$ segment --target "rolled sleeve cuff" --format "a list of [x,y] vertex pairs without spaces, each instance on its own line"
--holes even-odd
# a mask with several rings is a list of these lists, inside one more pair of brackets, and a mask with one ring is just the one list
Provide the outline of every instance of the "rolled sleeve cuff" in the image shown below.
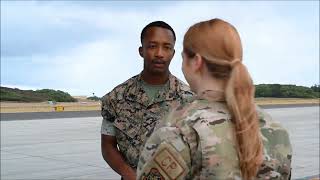
[[105,135],[114,136],[115,136],[115,128],[112,122],[108,121],[105,119],[103,119],[102,122],[101,130],[101,134]]

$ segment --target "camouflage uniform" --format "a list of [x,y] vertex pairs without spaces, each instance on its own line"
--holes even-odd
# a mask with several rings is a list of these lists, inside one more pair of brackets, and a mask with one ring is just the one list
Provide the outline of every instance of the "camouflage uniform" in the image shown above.
[[[223,94],[215,93],[212,91],[206,91],[203,95],[195,97],[166,116],[163,124],[156,128],[154,132],[146,143],[140,157],[137,172],[138,179],[148,180],[155,179],[242,179],[236,147],[236,141],[233,130],[234,126],[231,120],[231,116],[224,100]],[[290,175],[291,165],[291,147],[287,131],[278,123],[272,120],[271,117],[258,108],[261,134],[264,146],[264,160],[255,179],[288,179]]]
[[[171,74],[169,76],[169,91],[160,91],[158,95],[151,100],[148,97],[142,86],[142,82],[141,75],[134,76],[114,89],[103,97],[102,102],[102,108],[101,113],[103,117],[103,123],[111,123],[115,128],[115,135],[119,149],[126,162],[132,167],[136,169],[139,160],[140,150],[143,146],[146,140],[151,134],[159,119],[161,119],[166,112],[174,106],[178,106],[182,100],[193,95],[188,86]],[[108,130],[104,130],[102,125],[102,134],[109,135]]]

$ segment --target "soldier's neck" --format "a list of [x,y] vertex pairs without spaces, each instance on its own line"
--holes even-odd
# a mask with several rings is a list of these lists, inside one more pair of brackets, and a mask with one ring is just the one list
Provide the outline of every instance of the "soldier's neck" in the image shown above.
[[165,72],[167,73],[157,74],[151,74],[145,71],[143,71],[141,77],[145,83],[146,82],[147,84],[154,85],[159,85],[166,84],[167,80],[168,82],[169,76],[169,71]]

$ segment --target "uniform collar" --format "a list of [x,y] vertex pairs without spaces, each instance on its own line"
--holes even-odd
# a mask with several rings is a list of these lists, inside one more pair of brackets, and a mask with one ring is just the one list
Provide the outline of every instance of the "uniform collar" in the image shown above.
[[167,92],[163,91],[161,91],[158,97],[155,97],[153,101],[149,101],[148,97],[142,86],[142,80],[141,73],[137,76],[136,76],[131,84],[128,84],[128,88],[126,90],[126,97],[125,97],[127,100],[137,102],[147,107],[147,106],[164,101],[170,101],[172,100],[179,95],[179,82],[177,78],[170,73],[169,74],[169,89]]
[[198,94],[195,98],[198,99],[205,99],[211,102],[222,102],[226,101],[225,97],[225,93],[222,91],[206,90]]

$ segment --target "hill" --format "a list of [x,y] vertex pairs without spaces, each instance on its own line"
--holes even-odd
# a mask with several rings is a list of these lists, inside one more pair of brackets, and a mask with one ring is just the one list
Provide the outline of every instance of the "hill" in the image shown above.
[[76,102],[77,100],[67,93],[59,90],[46,89],[38,90],[32,91],[34,90],[21,90],[16,88],[0,87],[0,100],[2,101],[6,101],[27,102],[42,102],[46,101],[63,102]]

